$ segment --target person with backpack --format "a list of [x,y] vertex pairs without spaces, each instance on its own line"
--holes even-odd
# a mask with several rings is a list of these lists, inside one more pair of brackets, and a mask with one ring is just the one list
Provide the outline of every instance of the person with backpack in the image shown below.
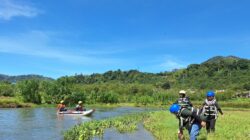
[[[181,106],[181,108],[192,108],[193,105],[192,104],[188,96],[186,96],[186,91],[184,90],[180,90],[179,93],[179,98],[173,103],[176,104],[177,104]],[[183,123],[183,119],[182,121],[181,118],[177,118],[179,119],[179,127],[180,125],[178,134],[180,138],[181,137],[183,136],[183,131],[184,129],[181,124]]]
[[215,132],[215,128],[216,120],[218,117],[218,110],[222,116],[223,114],[223,113],[218,103],[215,98],[215,93],[213,91],[209,91],[206,93],[206,97],[207,97],[202,105],[202,111],[205,116],[207,116],[207,119],[206,123],[207,123],[206,127],[207,133],[214,132]]
[[179,125],[178,138],[179,140],[183,140],[184,138],[183,133],[184,132],[180,133],[180,130],[183,131],[185,127],[188,131],[190,136],[190,140],[196,140],[196,139],[199,134],[199,130],[200,132],[201,127],[205,127],[206,125],[206,115],[205,117],[202,113],[201,115],[201,110],[193,108],[184,108],[177,104],[173,104],[169,109],[170,112],[176,115],[176,116],[181,122]]

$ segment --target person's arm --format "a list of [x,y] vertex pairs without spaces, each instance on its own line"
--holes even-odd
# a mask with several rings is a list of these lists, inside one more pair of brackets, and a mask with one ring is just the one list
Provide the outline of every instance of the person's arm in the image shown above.
[[203,107],[204,107],[206,103],[204,101],[202,105],[200,108],[201,111],[203,111]]
[[193,106],[193,105],[189,99],[189,104],[192,108]]
[[222,116],[223,114],[223,113],[218,103],[216,101],[215,105],[217,109],[220,113]]
[[188,101],[188,103],[192,108],[193,106],[193,104],[191,102],[189,97],[186,97]]
[[61,105],[59,103],[57,106],[57,112],[59,112],[61,107]]

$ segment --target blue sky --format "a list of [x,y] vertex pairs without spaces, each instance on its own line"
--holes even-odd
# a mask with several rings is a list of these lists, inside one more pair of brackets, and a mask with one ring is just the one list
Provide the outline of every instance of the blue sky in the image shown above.
[[85,0],[0,0],[0,73],[9,75],[32,74],[37,74],[56,78],[67,75],[101,73],[111,70],[121,69],[122,70],[137,69],[144,72],[155,72],[169,71],[176,68],[184,68],[188,65],[194,63],[200,63],[214,56],[220,55],[224,56],[233,55],[244,58],[250,58],[250,11],[249,9],[250,1],[246,0],[237,1],[231,0],[207,0],[207,1],[195,0]]

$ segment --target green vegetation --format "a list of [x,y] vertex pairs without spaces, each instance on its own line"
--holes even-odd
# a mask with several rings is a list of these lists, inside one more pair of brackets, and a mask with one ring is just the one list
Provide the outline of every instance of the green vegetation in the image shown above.
[[[177,139],[178,121],[175,116],[171,114],[167,111],[159,111],[155,112],[143,113],[137,114],[124,116],[105,120],[88,122],[72,128],[64,133],[64,139],[66,140],[70,139],[71,140],[86,140],[90,139],[94,136],[98,136],[102,137],[103,133],[106,128],[116,128],[120,133],[135,131],[138,123],[142,122],[145,128],[152,133],[154,137],[158,140],[170,140]],[[202,128],[198,139],[207,140],[216,140],[221,139],[219,140],[229,139],[236,140],[240,139],[242,140],[246,140],[250,138],[249,131],[250,133],[250,121],[248,116],[250,115],[250,110],[241,111],[237,111],[224,111],[225,115],[219,117],[216,126],[216,133],[207,135],[205,128]],[[189,136],[186,129],[184,132],[185,137],[188,138]]]
[[30,75],[32,74],[28,75],[23,75],[15,76],[11,76],[0,74],[0,81],[6,81],[11,83],[15,83],[19,81],[32,79],[43,80],[51,80],[51,81],[54,79],[47,77],[46,77],[39,75]]
[[[109,71],[102,74],[83,75],[67,76],[52,80],[48,78],[38,78],[34,76],[29,79],[17,81],[16,83],[11,83],[7,80],[0,82],[0,96],[11,97],[16,97],[21,102],[29,102],[37,104],[57,104],[60,100],[64,99],[69,107],[74,104],[79,100],[81,100],[86,104],[104,104],[131,103],[137,106],[146,105],[164,105],[169,104],[176,100],[178,96],[177,92],[181,89],[187,90],[189,96],[193,102],[204,100],[206,91],[211,90],[221,90],[222,92],[216,95],[217,100],[222,101],[230,101],[250,89],[250,60],[230,56],[228,57],[214,57],[203,63],[199,64],[191,64],[185,69],[175,70],[171,72],[164,72],[155,74],[151,73],[140,72],[136,70],[123,71],[119,70],[115,71]],[[245,103],[241,105],[243,106],[249,107]],[[234,107],[234,104],[229,105]]]
[[[249,131],[250,133],[250,121],[248,116],[250,115],[250,110],[247,111],[224,111],[225,115],[219,117],[217,122],[216,125],[216,132],[217,133],[213,134],[206,135],[206,130],[203,128],[198,138],[198,139],[207,140],[228,140],[226,139],[236,140],[240,139],[241,140],[246,140],[250,138]],[[146,129],[150,131],[154,135],[156,139],[161,140],[169,140],[176,139],[177,137],[178,126],[178,122],[174,115],[170,114],[169,112],[165,112],[161,111],[162,112],[157,112],[150,114],[150,116],[144,120],[144,125]],[[188,134],[186,130],[184,132],[186,138],[188,138]]]
[[116,128],[120,133],[129,132],[136,130],[138,122],[139,122],[148,116],[148,115],[144,113],[139,113],[141,114],[134,114],[128,115],[121,117],[117,117],[110,119],[103,120],[97,121],[97,120],[89,122],[84,123],[80,125],[76,126],[69,130],[64,133],[64,139],[67,140],[86,140],[90,139],[94,136],[97,136],[102,137],[103,134],[105,129],[110,128]]
[[0,96],[0,108],[15,108],[26,107],[30,107],[34,106],[33,104],[21,102],[19,99],[12,97],[6,97]]

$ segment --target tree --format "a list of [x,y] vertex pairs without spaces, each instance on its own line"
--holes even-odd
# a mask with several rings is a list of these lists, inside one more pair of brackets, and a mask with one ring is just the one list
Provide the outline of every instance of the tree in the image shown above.
[[14,85],[13,85],[9,83],[3,82],[4,83],[0,83],[0,96],[14,96]]
[[163,83],[161,87],[162,88],[166,90],[171,88],[170,83],[171,82],[166,81],[168,82]]
[[40,104],[41,102],[41,95],[39,93],[39,80],[24,80],[26,81],[22,81],[18,83],[18,87],[19,91],[23,97],[24,99],[24,101],[29,102]]

